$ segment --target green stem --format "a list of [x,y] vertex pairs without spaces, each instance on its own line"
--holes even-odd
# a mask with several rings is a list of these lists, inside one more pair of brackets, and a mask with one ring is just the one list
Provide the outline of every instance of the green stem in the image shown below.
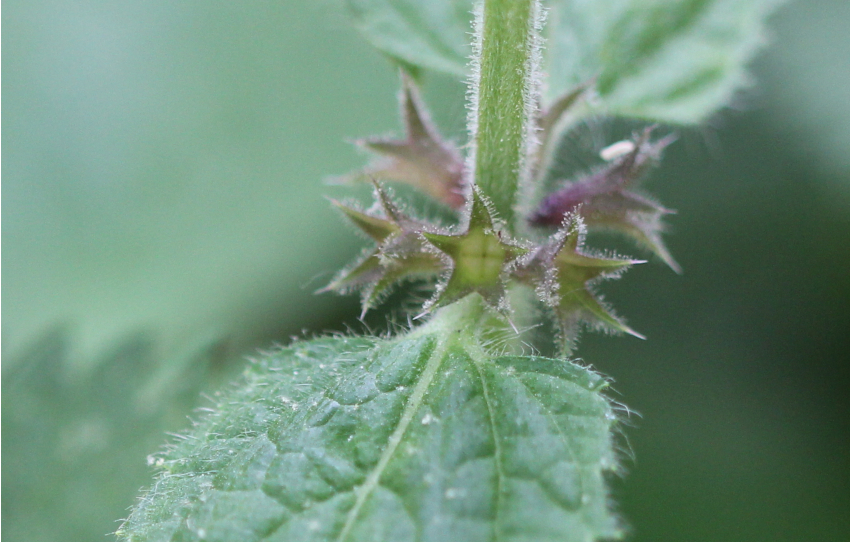
[[539,0],[484,0],[483,12],[478,13],[476,26],[477,42],[475,59],[476,69],[473,82],[471,124],[471,131],[474,143],[474,182],[490,200],[501,218],[512,228],[518,188],[528,177],[530,142],[534,140],[533,119],[537,102],[536,64],[539,53]]

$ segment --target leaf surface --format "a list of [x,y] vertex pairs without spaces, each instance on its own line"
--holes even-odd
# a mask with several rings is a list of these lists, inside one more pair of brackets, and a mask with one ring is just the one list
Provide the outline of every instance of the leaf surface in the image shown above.
[[727,103],[736,89],[747,82],[745,65],[764,42],[763,20],[778,3],[774,0],[617,0],[573,1],[559,0],[553,3],[548,27],[550,90],[555,95],[597,76],[597,88],[607,113],[678,123],[697,123],[717,108]]
[[133,541],[205,540],[230,541],[391,542],[422,541],[581,541],[618,537],[619,523],[609,511],[604,473],[617,467],[612,445],[612,427],[616,422],[609,402],[600,392],[608,382],[595,373],[566,361],[526,356],[489,357],[461,330],[430,333],[416,331],[396,339],[328,338],[299,343],[257,360],[245,373],[243,384],[219,397],[217,408],[157,462],[164,469],[120,531],[121,539]]
[[[596,78],[599,100],[597,112],[683,124],[699,122],[716,109],[728,103],[736,89],[747,83],[746,64],[765,40],[763,22],[780,0],[553,0],[544,4],[548,9],[543,69],[547,76],[547,96],[552,99]],[[348,0],[358,25],[370,42],[385,53],[413,65],[453,73],[465,73],[469,49],[472,0]]]
[[373,46],[390,56],[411,65],[462,75],[466,73],[466,65],[471,51],[470,42],[472,0],[442,0],[434,1],[412,0],[348,0],[349,9],[356,25]]

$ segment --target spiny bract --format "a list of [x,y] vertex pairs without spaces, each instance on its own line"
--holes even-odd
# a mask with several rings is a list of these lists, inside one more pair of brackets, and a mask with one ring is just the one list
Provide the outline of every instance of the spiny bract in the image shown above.
[[[655,254],[676,271],[681,271],[661,239],[663,216],[673,212],[633,188],[660,159],[664,149],[675,139],[671,135],[653,141],[653,126],[600,151],[605,164],[583,177],[561,183],[561,187],[541,199],[525,219],[527,236],[514,237],[494,212],[487,197],[471,183],[464,184],[463,163],[456,147],[443,139],[433,125],[411,77],[402,71],[401,109],[406,135],[404,139],[368,138],[357,143],[384,157],[375,165],[346,177],[351,180],[367,179],[374,185],[375,205],[367,210],[333,200],[344,215],[376,244],[340,274],[322,291],[348,291],[361,288],[364,315],[395,285],[409,279],[431,280],[436,293],[423,305],[425,313],[475,292],[492,308],[510,319],[511,311],[506,293],[514,283],[536,290],[539,302],[550,308],[559,326],[561,347],[568,352],[583,323],[592,328],[644,337],[626,325],[595,292],[598,281],[617,277],[631,265],[642,261],[587,251],[583,247],[586,230],[605,229],[620,232]],[[412,186],[452,209],[460,226],[451,228],[406,215],[382,182],[401,182]],[[558,99],[536,118],[542,150],[563,117],[593,87],[590,81]],[[537,153],[529,167],[542,177],[544,156]]]

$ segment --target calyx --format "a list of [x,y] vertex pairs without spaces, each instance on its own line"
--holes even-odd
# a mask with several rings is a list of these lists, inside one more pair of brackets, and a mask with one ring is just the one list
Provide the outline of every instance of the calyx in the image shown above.
[[[628,140],[614,144],[601,152],[605,163],[587,176],[563,183],[560,188],[545,197],[523,221],[545,234],[541,235],[530,229],[530,239],[515,238],[494,213],[489,200],[471,182],[464,184],[464,163],[457,148],[442,138],[427,113],[411,78],[403,74],[400,101],[405,134],[404,138],[367,138],[356,143],[380,156],[375,163],[347,178],[371,180],[375,202],[369,209],[331,199],[332,203],[374,243],[353,265],[341,271],[323,291],[361,290],[364,315],[400,282],[422,279],[435,284],[434,294],[424,305],[423,314],[477,293],[491,309],[509,319],[511,311],[507,293],[512,285],[526,285],[554,318],[561,333],[562,347],[568,351],[582,323],[592,328],[644,338],[618,317],[595,291],[600,281],[619,277],[628,267],[644,261],[584,249],[587,230],[606,229],[620,232],[647,248],[677,272],[681,270],[662,241],[662,216],[674,213],[634,188],[675,138],[652,139],[653,127],[649,127]],[[417,217],[405,211],[382,181],[398,182],[410,185],[453,210],[459,225],[450,227]],[[560,103],[551,105],[543,115],[563,114],[587,89],[589,82]],[[559,119],[541,117],[540,126],[552,131]]]

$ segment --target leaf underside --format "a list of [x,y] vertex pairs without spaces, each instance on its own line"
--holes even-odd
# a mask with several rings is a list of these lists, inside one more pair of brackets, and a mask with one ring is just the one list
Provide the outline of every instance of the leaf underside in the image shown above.
[[[551,0],[544,5],[548,9],[543,71],[548,74],[547,93],[551,99],[596,78],[600,100],[598,112],[682,124],[699,122],[730,100],[737,89],[747,84],[745,66],[765,40],[763,21],[780,0],[596,0],[592,2],[575,0]],[[352,14],[360,29],[373,45],[388,55],[413,65],[450,73],[465,74],[470,53],[468,38],[473,0],[349,0]]]
[[584,541],[619,537],[620,525],[609,509],[604,473],[617,469],[611,434],[616,421],[609,402],[600,391],[608,384],[601,376],[570,362],[530,356],[486,357],[477,343],[417,332],[396,339],[328,338],[298,343],[257,360],[246,372],[243,384],[219,397],[217,408],[157,461],[163,470],[119,532],[121,539],[133,541],[386,541]]

